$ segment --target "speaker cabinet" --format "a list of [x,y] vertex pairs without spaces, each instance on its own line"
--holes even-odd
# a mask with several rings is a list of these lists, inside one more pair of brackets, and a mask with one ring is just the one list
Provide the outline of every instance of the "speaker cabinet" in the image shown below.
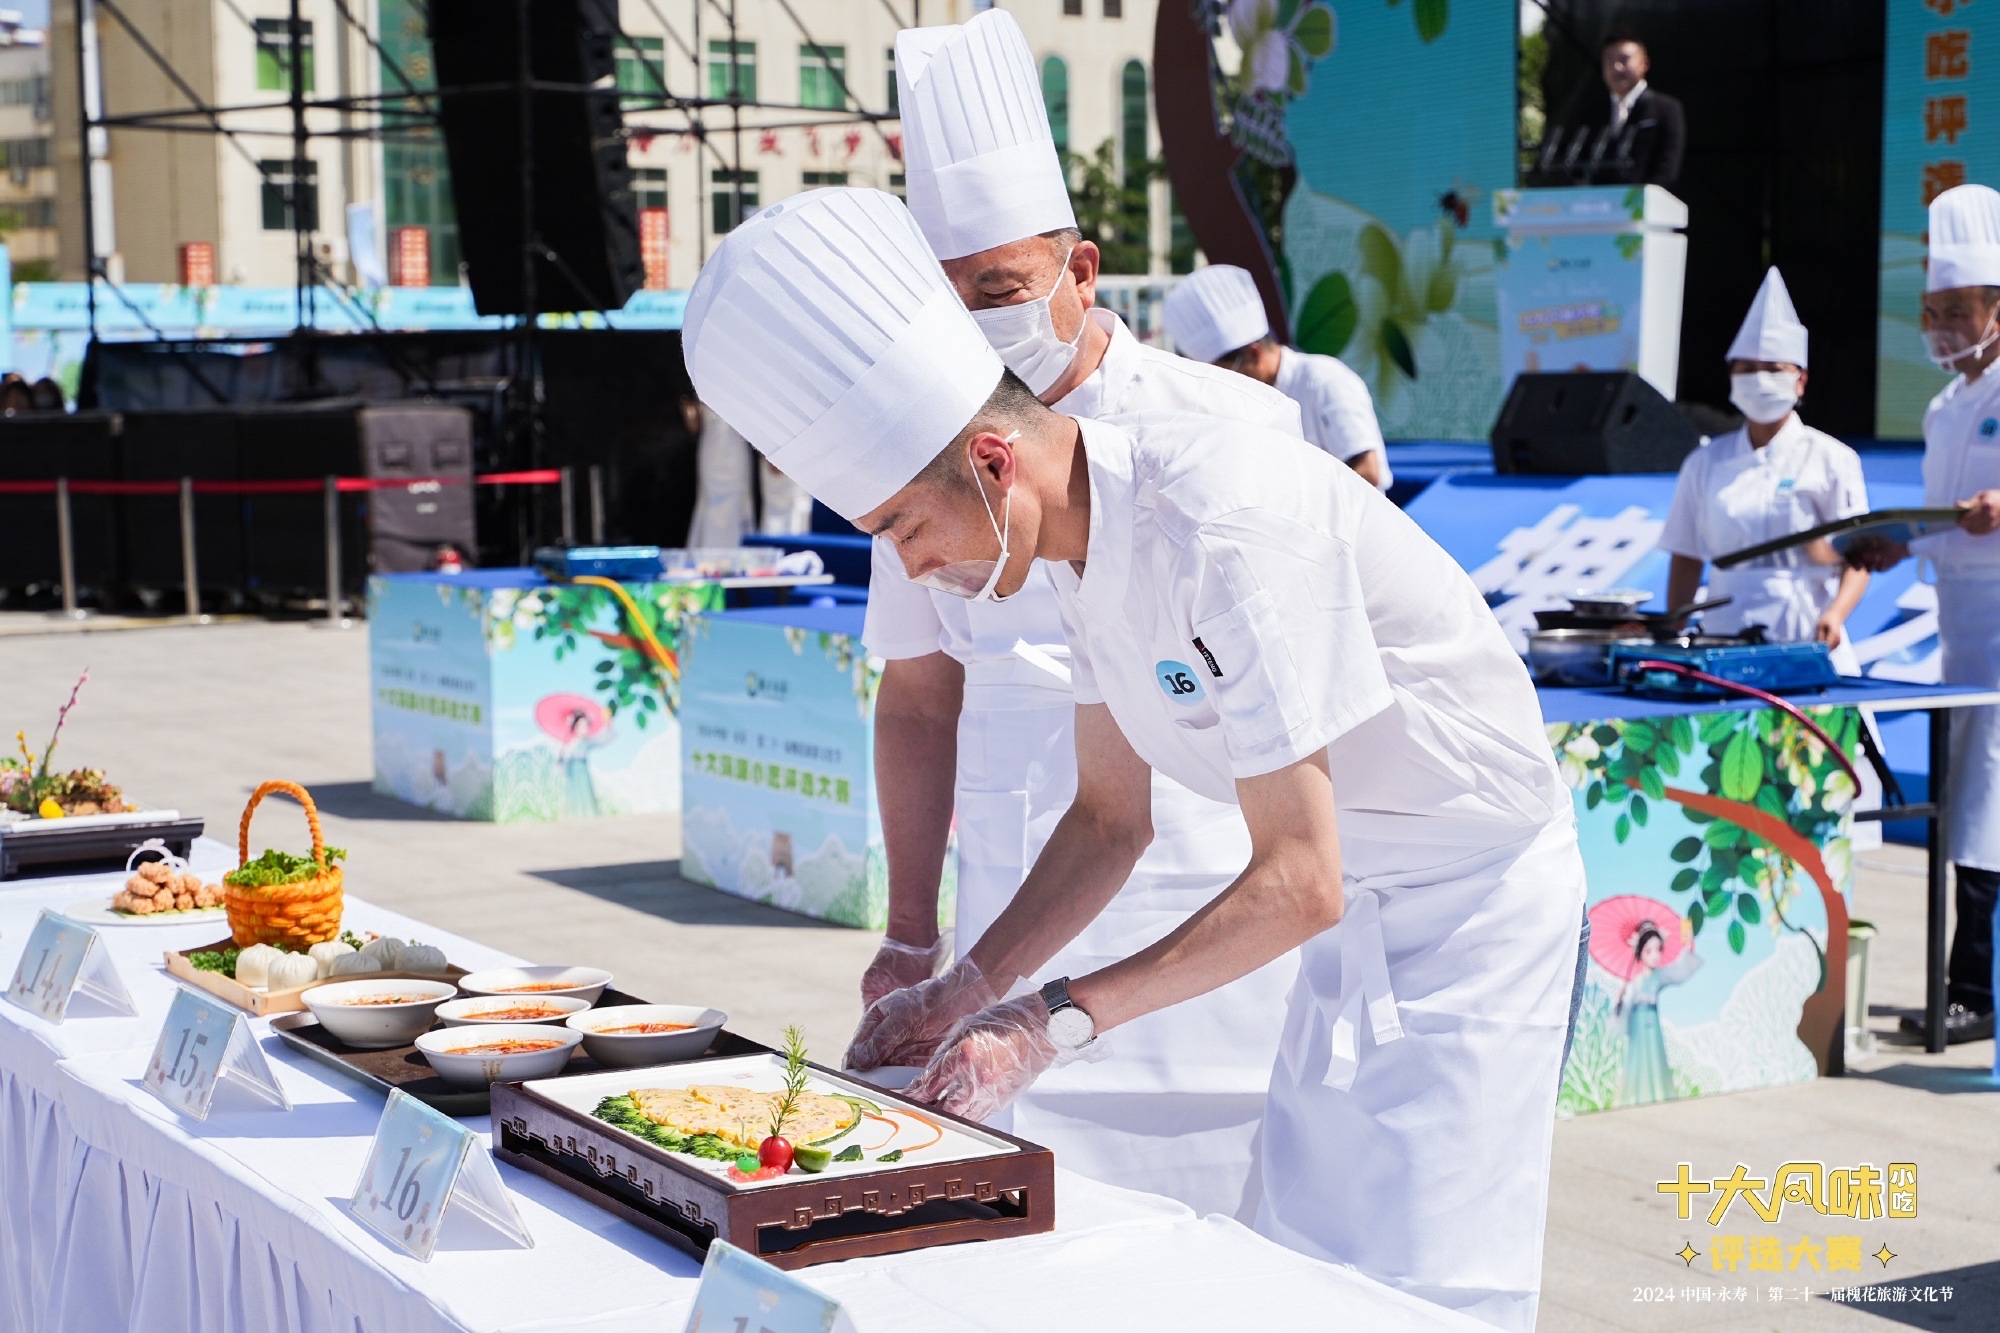
[[[523,278],[525,250],[521,227],[524,159],[532,169],[535,313],[619,309],[644,282],[637,213],[615,78],[616,0],[430,0],[429,23],[439,85],[439,104],[462,248],[477,308],[482,315],[530,313]],[[523,153],[521,127],[519,5],[526,3],[532,80],[570,88],[531,93],[532,154]]]
[[467,409],[452,406],[414,404],[363,408],[359,414],[359,430],[367,477],[380,480],[421,479],[406,487],[388,487],[368,492],[368,520],[371,537],[371,569],[375,572],[403,572],[433,569],[439,548],[450,544],[468,564],[476,557],[477,539],[474,511],[472,417]]
[[1700,441],[1695,427],[1650,384],[1633,371],[1521,374],[1513,383],[1490,437],[1495,471],[1504,474],[1572,475],[1674,472]]

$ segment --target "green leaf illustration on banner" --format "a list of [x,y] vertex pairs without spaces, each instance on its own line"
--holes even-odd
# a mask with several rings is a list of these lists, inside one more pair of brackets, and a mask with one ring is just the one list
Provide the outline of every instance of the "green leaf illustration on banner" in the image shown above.
[[1744,892],[1737,895],[1737,914],[1745,923],[1756,924],[1761,920],[1761,908],[1755,893]]
[[1731,921],[1727,933],[1727,938],[1729,946],[1734,953],[1741,954],[1746,940],[1746,935],[1743,923],[1739,921]]
[[1361,257],[1363,273],[1381,285],[1385,297],[1392,307],[1402,298],[1402,262],[1397,243],[1381,226],[1371,223],[1361,229],[1357,239],[1357,249]]
[[1334,44],[1334,21],[1332,12],[1323,5],[1316,4],[1309,7],[1293,28],[1293,40],[1305,56],[1315,60],[1323,58],[1331,52]]
[[1721,786],[1723,795],[1733,800],[1748,802],[1754,799],[1764,775],[1762,750],[1754,736],[1747,730],[1737,732],[1731,739],[1722,759]]
[[1691,862],[1700,854],[1703,844],[1701,838],[1690,836],[1680,840],[1669,853],[1675,862]]
[[1417,32],[1421,42],[1428,44],[1435,41],[1445,32],[1449,18],[1449,0],[1415,0],[1414,11]]
[[1614,830],[1616,841],[1622,844],[1627,840],[1631,831],[1632,823],[1629,814],[1620,814],[1617,819],[1614,826]]
[[1698,880],[1699,876],[1697,871],[1691,867],[1683,867],[1675,876],[1670,886],[1673,892],[1684,892],[1692,888]]
[[1347,346],[1357,328],[1358,312],[1346,274],[1333,272],[1322,277],[1309,294],[1296,320],[1296,344],[1302,351],[1337,357]]
[[1381,325],[1380,334],[1383,351],[1406,376],[1413,380],[1418,377],[1414,352],[1400,326],[1394,320],[1384,319]]

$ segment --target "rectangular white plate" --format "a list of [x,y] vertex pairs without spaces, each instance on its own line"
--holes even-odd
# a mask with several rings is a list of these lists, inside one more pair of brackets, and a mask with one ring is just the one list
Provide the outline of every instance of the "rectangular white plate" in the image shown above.
[[[900,1162],[883,1164],[876,1160],[883,1151],[930,1138],[931,1131],[904,1116],[887,1116],[898,1132],[889,1140],[890,1127],[870,1119],[831,1146],[835,1153],[855,1142],[863,1148],[863,1161],[833,1163],[816,1177],[795,1170],[767,1182],[735,1182],[727,1177],[728,1164],[676,1153],[676,1160],[700,1170],[737,1189],[797,1183],[804,1179],[858,1175],[907,1165],[914,1166],[997,1157],[1019,1151],[1014,1145],[992,1134],[964,1128],[922,1112],[943,1128],[943,1138],[931,1146],[907,1151]],[[782,1058],[767,1053],[524,1082],[525,1087],[557,1104],[589,1116],[603,1099],[641,1089],[682,1089],[697,1085],[729,1084],[756,1091],[780,1091],[784,1086]],[[822,1094],[859,1096],[888,1110],[917,1108],[868,1084],[813,1071],[807,1089]],[[598,1120],[605,1128],[645,1144],[643,1139]]]

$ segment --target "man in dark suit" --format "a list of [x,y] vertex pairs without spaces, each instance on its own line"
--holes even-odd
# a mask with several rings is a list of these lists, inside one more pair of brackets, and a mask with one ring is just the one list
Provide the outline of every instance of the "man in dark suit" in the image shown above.
[[1645,45],[1627,34],[1613,32],[1601,43],[1602,90],[1586,86],[1573,100],[1557,137],[1552,135],[1538,168],[1549,184],[1654,184],[1672,188],[1679,176],[1686,138],[1684,110],[1679,100],[1651,88],[1646,80],[1650,64]]

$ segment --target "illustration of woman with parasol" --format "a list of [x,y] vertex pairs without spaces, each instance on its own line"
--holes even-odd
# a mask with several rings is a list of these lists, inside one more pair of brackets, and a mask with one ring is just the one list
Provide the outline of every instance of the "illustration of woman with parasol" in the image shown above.
[[579,695],[559,693],[546,696],[535,705],[535,719],[539,728],[557,742],[563,773],[562,809],[564,817],[594,817],[600,813],[589,766],[588,749],[606,741],[611,720],[607,710],[595,701]]
[[1614,1012],[1624,1017],[1627,1037],[1626,1062],[1618,1104],[1644,1104],[1674,1099],[1675,1091],[1659,1014],[1660,993],[1665,987],[1685,982],[1700,968],[1702,960],[1692,952],[1690,925],[1667,903],[1639,895],[1623,895],[1605,900],[1589,910],[1593,930],[1589,947],[1594,962],[1622,982]]

